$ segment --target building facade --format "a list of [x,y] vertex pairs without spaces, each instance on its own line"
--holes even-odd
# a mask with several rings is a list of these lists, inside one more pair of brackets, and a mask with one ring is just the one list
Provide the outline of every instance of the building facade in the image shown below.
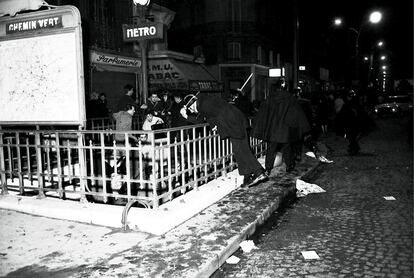
[[235,0],[222,1],[216,0],[208,0],[190,1],[173,1],[172,9],[176,10],[176,17],[170,30],[169,41],[170,49],[179,49],[188,53],[193,53],[195,57],[202,58],[224,84],[224,97],[228,96],[230,90],[241,88],[251,73],[254,75],[242,90],[251,100],[262,100],[269,91],[269,78],[268,74],[269,68],[278,67],[283,67],[287,56],[286,41],[284,27],[289,25],[281,15],[286,8],[277,1]]

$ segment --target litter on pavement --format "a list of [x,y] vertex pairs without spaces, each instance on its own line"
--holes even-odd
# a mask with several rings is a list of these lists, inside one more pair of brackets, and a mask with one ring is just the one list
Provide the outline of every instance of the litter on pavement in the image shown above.
[[393,201],[397,199],[396,198],[392,196],[384,196],[384,199],[389,201]]
[[326,191],[317,185],[315,184],[308,183],[302,180],[298,179],[296,181],[297,197],[303,197],[309,194],[314,193],[321,193],[326,192]]
[[253,241],[251,240],[247,240],[245,241],[244,241],[240,243],[240,247],[242,248],[243,252],[248,253],[252,251],[250,250],[257,249],[258,249],[257,245],[256,247]]
[[212,235],[205,235],[207,236],[203,236],[202,239],[205,240],[210,241],[214,241],[218,238],[216,236]]
[[231,264],[237,264],[240,260],[239,258],[233,255],[234,256],[229,257],[226,261],[226,263]]
[[316,252],[314,251],[301,251],[302,255],[305,259],[306,260],[316,260],[320,259],[320,258]]
[[325,163],[332,163],[335,161],[331,160],[330,160],[323,156],[322,155],[317,158],[313,152],[307,152],[304,154],[312,158],[318,159],[320,162]]

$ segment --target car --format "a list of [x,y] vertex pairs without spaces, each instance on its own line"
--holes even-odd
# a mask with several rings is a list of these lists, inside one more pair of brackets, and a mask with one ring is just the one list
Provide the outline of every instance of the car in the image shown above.
[[392,96],[387,96],[382,103],[375,105],[374,110],[375,113],[379,116],[395,116],[406,115],[410,113],[410,109],[412,112],[413,105],[413,101],[411,96],[407,95],[390,95]]

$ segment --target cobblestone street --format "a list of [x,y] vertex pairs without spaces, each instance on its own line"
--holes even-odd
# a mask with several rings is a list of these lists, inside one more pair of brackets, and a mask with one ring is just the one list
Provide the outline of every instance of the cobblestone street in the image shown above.
[[[385,119],[377,122],[379,128],[361,141],[362,154],[355,156],[347,156],[346,151],[347,141],[332,134],[325,138],[321,138],[333,151],[329,158],[335,160],[333,164],[323,165],[311,182],[317,184],[327,191],[326,193],[312,194],[300,199],[290,207],[279,217],[273,217],[273,223],[268,224],[269,228],[260,229],[254,241],[258,248],[249,253],[244,253],[239,249],[234,255],[242,259],[235,265],[226,264],[213,276],[218,277],[408,277],[413,277],[413,179],[412,148],[407,142],[406,119]],[[320,260],[304,260],[301,251],[315,251],[319,256]],[[386,201],[383,196],[393,196],[396,200]]]

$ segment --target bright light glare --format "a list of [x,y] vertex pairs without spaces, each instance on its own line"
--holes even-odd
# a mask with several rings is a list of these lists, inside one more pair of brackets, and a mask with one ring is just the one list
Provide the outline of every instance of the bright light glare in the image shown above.
[[387,66],[383,65],[385,66],[382,66],[383,71],[384,70],[387,69]]
[[383,41],[380,41],[376,44],[380,47],[383,46],[384,42],[383,44]]
[[134,4],[136,5],[140,5],[145,6],[149,5],[150,1],[151,0],[133,0]]
[[375,24],[380,22],[382,18],[382,13],[378,11],[375,11],[371,13],[369,19],[370,22]]
[[366,56],[364,58],[365,61],[368,61],[369,58]]
[[384,60],[386,59],[386,56],[382,55],[384,56],[380,56],[382,57],[379,59]]
[[340,18],[335,18],[334,20],[334,24],[338,26],[342,24],[342,19]]

